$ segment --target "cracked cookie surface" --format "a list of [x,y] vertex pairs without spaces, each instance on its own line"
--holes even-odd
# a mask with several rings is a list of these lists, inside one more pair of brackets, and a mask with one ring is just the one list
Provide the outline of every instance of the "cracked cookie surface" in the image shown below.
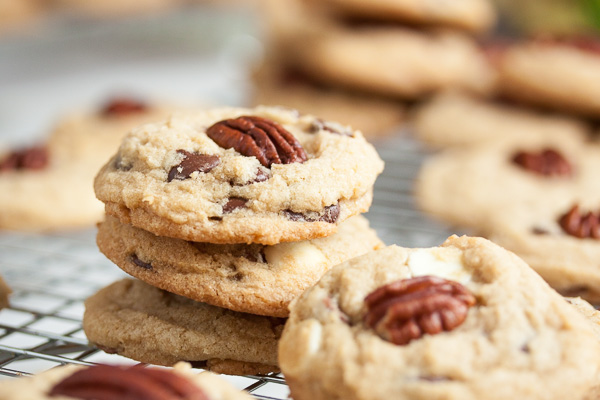
[[[294,399],[377,399],[388,398],[411,399],[504,399],[521,397],[546,399],[581,398],[597,381],[599,345],[590,323],[515,255],[484,239],[452,236],[441,246],[427,249],[409,249],[392,246],[355,258],[332,269],[315,285],[292,304],[290,317],[280,340],[279,362]],[[367,325],[367,295],[391,283],[430,276],[448,280],[465,288],[475,299],[462,323],[450,330],[424,335],[403,345],[393,344]],[[396,311],[396,315],[415,313],[418,309],[441,310],[452,300],[414,302],[414,298]],[[424,328],[425,320],[417,323]]]
[[[94,187],[98,198],[105,203],[107,214],[117,216],[121,221],[159,235],[199,242],[222,243],[259,243],[268,245],[286,241],[305,240],[329,235],[335,232],[339,223],[369,209],[374,181],[384,166],[374,149],[359,132],[333,122],[324,121],[309,115],[299,115],[296,111],[273,107],[258,107],[254,109],[230,108],[216,109],[194,114],[177,114],[162,123],[146,125],[132,131],[124,140],[118,153],[105,165],[96,178]],[[241,119],[261,119],[243,126],[236,122],[223,134],[214,135],[214,125]],[[307,161],[287,155],[286,146],[301,147]],[[280,128],[290,134],[290,139],[298,144],[282,143]],[[199,159],[190,163],[202,165],[197,168],[186,168],[189,157]],[[217,144],[206,132],[212,127],[211,133],[222,145]],[[206,167],[206,156],[217,157]],[[280,156],[284,163],[272,162]],[[172,171],[179,179],[169,179]]]

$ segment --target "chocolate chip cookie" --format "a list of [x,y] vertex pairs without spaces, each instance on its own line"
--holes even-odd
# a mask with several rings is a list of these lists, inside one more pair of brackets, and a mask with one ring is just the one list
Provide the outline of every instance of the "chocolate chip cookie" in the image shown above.
[[0,151],[0,228],[20,230],[45,230],[75,228],[91,226],[102,218],[102,204],[95,198],[91,184],[97,171],[118,148],[120,141],[128,130],[144,122],[163,119],[168,113],[167,108],[150,106],[132,99],[121,98],[112,100],[96,110],[70,114],[62,119],[51,134],[46,143],[24,148]]
[[263,374],[277,371],[277,342],[283,329],[284,319],[240,313],[198,302],[158,289],[138,280],[125,279],[108,286],[86,300],[83,327],[90,342],[108,352],[115,353],[146,363],[170,366],[180,361],[187,361],[198,367],[225,374]]
[[94,185],[97,197],[106,204],[106,213],[117,217],[122,221],[158,235],[198,242],[222,243],[257,243],[270,245],[285,241],[305,240],[333,234],[341,222],[368,209],[371,203],[373,183],[384,166],[374,149],[361,134],[345,126],[309,115],[299,115],[296,111],[274,107],[258,107],[254,109],[232,108],[215,109],[195,114],[178,114],[161,123],[146,125],[131,132],[124,140],[118,152],[99,172]]
[[425,399],[505,399],[510,398],[581,399],[597,381],[600,345],[589,322],[515,255],[484,239],[452,236],[440,247],[425,249],[409,249],[393,246],[355,258],[329,271],[315,286],[304,293],[291,307],[291,315],[280,340],[279,362],[294,399],[373,399],[396,398]]
[[546,137],[551,136],[562,137],[566,140],[576,140],[583,141],[590,133],[590,128],[583,122],[577,119],[559,115],[545,114],[512,105],[503,104],[471,96],[467,94],[453,91],[439,94],[423,105],[419,107],[412,122],[412,127],[416,137],[433,147],[461,146],[494,140],[509,140],[515,142],[521,141],[523,136],[535,136],[542,140]]
[[109,216],[99,227],[97,242],[100,250],[124,271],[152,285],[195,300],[241,312],[271,316],[284,317],[288,316],[288,304],[319,279],[329,268],[351,258],[379,248],[383,245],[364,217],[355,216],[340,224],[338,232],[328,237],[299,242],[283,243],[271,246],[256,244],[240,244],[224,245],[194,242],[164,237],[158,237],[144,230],[120,223],[118,219]]
[[0,388],[0,399],[5,400],[25,399],[29,400],[72,399],[123,399],[123,392],[131,399],[160,400],[183,400],[187,399],[204,400],[250,400],[251,396],[235,389],[224,380],[209,372],[193,373],[189,364],[179,362],[172,370],[152,368],[146,368],[139,366],[96,365],[87,367],[72,365],[57,367],[35,376],[4,381]]

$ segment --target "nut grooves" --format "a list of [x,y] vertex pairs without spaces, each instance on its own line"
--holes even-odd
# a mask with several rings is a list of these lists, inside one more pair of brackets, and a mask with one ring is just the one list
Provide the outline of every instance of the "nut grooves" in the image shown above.
[[255,156],[263,166],[270,168],[272,164],[288,164],[296,162],[304,163],[307,159],[307,155],[300,144],[293,135],[278,124],[265,118],[254,116],[242,116],[237,118],[220,121],[209,127],[205,133],[220,146],[227,149],[232,148],[246,156]]
[[475,304],[475,297],[463,286],[459,283],[432,276],[424,276],[394,282],[379,288],[374,291],[364,299],[368,310],[365,319],[366,325],[376,331],[380,337],[397,345],[404,345],[426,334],[435,334],[445,331],[450,331],[463,323],[467,315],[469,307]]

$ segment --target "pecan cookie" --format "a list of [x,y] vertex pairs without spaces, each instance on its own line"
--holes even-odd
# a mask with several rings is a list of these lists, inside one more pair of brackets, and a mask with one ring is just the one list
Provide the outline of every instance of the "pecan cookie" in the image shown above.
[[596,227],[596,221],[600,208],[600,189],[597,184],[597,172],[600,168],[600,146],[596,144],[546,140],[537,143],[525,144],[525,135],[522,142],[506,144],[492,143],[467,149],[454,149],[430,158],[420,173],[416,191],[418,203],[423,210],[449,223],[471,229],[476,233],[487,237],[520,256],[557,290],[566,295],[579,295],[592,302],[600,302],[600,244]]
[[142,123],[163,118],[168,114],[164,108],[153,107],[128,99],[116,99],[107,103],[96,111],[76,113],[65,117],[59,122],[45,144],[11,151],[0,151],[0,228],[20,230],[44,230],[74,228],[90,226],[102,219],[102,204],[95,198],[91,184],[97,171],[118,148],[120,141],[128,130]]
[[187,361],[198,367],[225,374],[263,374],[277,371],[277,342],[283,329],[284,319],[240,313],[198,302],[158,289],[138,280],[125,279],[108,286],[86,300],[83,322],[83,329],[90,342],[108,352],[115,353],[146,363],[170,366],[180,361]]
[[583,141],[590,132],[590,128],[580,120],[564,116],[544,114],[538,112],[474,97],[464,93],[453,91],[439,94],[417,109],[412,122],[412,129],[418,138],[433,147],[461,146],[494,140],[509,140],[515,142],[521,141],[523,136],[534,136],[542,140],[546,137],[551,136],[561,137],[565,140],[576,140]]
[[109,217],[99,227],[97,242],[100,250],[124,271],[154,286],[199,301],[240,312],[281,317],[288,316],[288,303],[315,283],[331,267],[351,258],[379,248],[383,245],[364,217],[356,216],[340,224],[338,232],[328,237],[299,242],[283,243],[271,246],[256,244],[236,244],[226,245],[192,242],[164,237],[158,237],[144,230],[120,223],[115,217]]
[[291,307],[291,314],[280,341],[279,362],[294,399],[474,399],[542,398],[547,399],[581,398],[596,383],[599,366],[600,345],[588,321],[515,255],[484,239],[452,236],[440,247],[425,249],[407,249],[393,246],[355,258],[329,271],[315,286],[304,293]]
[[384,0],[372,0],[367,2],[360,0],[329,0],[321,1],[311,0],[316,5],[325,7],[335,14],[343,18],[354,18],[367,19],[375,21],[395,22],[431,26],[441,26],[461,29],[473,32],[480,32],[488,30],[492,27],[495,21],[495,11],[491,2],[484,0],[457,0],[453,1],[435,0],[412,0],[406,1]]
[[600,116],[600,43],[596,39],[582,40],[573,39],[550,41],[546,40],[532,41],[514,45],[507,48],[499,58],[498,67],[498,87],[505,95],[521,101],[554,109],[568,111],[596,118]]
[[19,399],[34,400],[69,399],[107,399],[182,400],[190,399],[199,400],[251,400],[251,396],[234,388],[226,381],[209,372],[193,373],[189,364],[181,362],[175,365],[172,370],[138,366],[96,365],[87,367],[72,365],[57,367],[32,377],[15,379],[3,382],[0,386],[0,400],[15,400]]
[[147,125],[134,130],[125,138],[118,153],[102,168],[95,181],[96,196],[106,204],[106,214],[116,216],[123,222],[159,235],[199,242],[222,243],[257,243],[270,245],[285,241],[305,240],[333,234],[341,222],[368,209],[371,203],[373,183],[384,167],[375,150],[358,131],[308,115],[300,115],[294,110],[271,107],[258,107],[254,109],[232,108],[215,109],[196,114],[175,115],[163,123]]

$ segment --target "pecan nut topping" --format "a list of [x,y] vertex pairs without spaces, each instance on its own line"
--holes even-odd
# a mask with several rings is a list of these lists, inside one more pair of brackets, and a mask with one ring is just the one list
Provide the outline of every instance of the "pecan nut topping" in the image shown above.
[[273,164],[287,164],[297,162],[303,163],[307,160],[307,156],[303,148],[294,136],[280,125],[273,121],[258,116],[242,116],[237,118],[220,121],[209,127],[205,133],[220,146],[227,149],[232,148],[246,156],[255,156],[263,166],[269,167]]
[[377,289],[368,295],[365,299],[367,310],[365,317],[366,325],[377,332],[380,337],[397,345],[404,345],[426,334],[435,334],[445,331],[450,331],[462,324],[467,316],[468,310],[476,301],[474,296],[461,284],[434,276],[423,276],[394,282]]
[[570,210],[559,218],[559,224],[563,230],[563,231],[572,236],[579,238],[587,238],[600,239],[600,213],[595,214],[591,211],[584,215],[581,214],[578,205],[574,205]]
[[0,160],[0,172],[14,170],[39,170],[44,168],[48,165],[49,157],[48,149],[44,146],[36,146],[34,147],[26,148],[9,153],[4,159]]
[[117,117],[146,112],[148,108],[146,104],[140,101],[128,98],[115,98],[104,105],[100,111],[100,115],[106,117]]
[[529,171],[546,176],[569,177],[572,173],[572,168],[570,163],[558,152],[552,149],[545,149],[538,153],[534,153],[522,151],[517,153],[512,160],[514,163]]
[[51,389],[49,396],[65,396],[78,399],[89,400],[209,400],[206,394],[196,385],[183,376],[167,370],[150,369],[139,366],[129,367],[123,367],[107,365],[96,365],[76,372],[60,382]]

